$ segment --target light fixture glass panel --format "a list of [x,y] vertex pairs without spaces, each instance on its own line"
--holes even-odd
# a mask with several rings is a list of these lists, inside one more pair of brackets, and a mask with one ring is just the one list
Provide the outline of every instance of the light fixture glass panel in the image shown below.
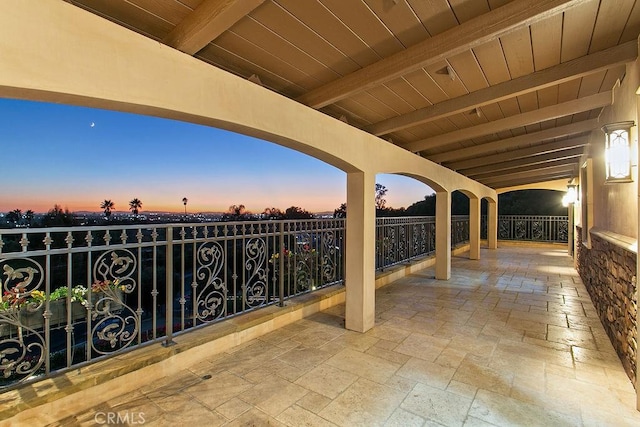
[[606,182],[632,182],[632,177],[631,167],[632,165],[632,154],[630,140],[630,128],[634,125],[633,121],[624,122],[609,124],[602,127],[602,129],[605,133],[605,152],[606,174]]

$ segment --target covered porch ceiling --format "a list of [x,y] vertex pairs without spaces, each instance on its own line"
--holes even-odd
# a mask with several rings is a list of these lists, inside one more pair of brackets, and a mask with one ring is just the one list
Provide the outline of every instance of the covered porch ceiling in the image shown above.
[[597,120],[603,108],[612,103],[612,87],[625,76],[625,65],[637,58],[640,25],[640,0],[191,0],[66,0],[72,4],[322,112],[440,164],[495,189],[567,179],[577,176],[579,159],[588,145],[588,134],[602,125]]

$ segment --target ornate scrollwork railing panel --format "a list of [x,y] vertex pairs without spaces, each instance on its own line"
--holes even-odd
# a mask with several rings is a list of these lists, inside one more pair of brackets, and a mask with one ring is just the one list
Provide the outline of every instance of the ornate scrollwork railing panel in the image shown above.
[[[23,382],[40,370],[46,359],[46,344],[44,335],[39,331],[23,323],[22,319],[25,314],[30,314],[35,316],[42,315],[42,303],[28,302],[33,292],[42,292],[44,280],[44,270],[39,263],[30,258],[20,258],[0,261],[3,302],[3,309],[0,309],[0,379],[0,389],[18,383]],[[44,321],[42,316],[39,321]]]
[[245,267],[247,274],[246,282],[243,286],[243,300],[247,308],[253,308],[264,305],[268,302],[268,293],[266,267],[267,257],[265,240],[259,238],[252,238],[247,242],[245,253],[246,258],[245,263]]
[[[137,257],[127,249],[114,249],[104,253],[96,260],[93,271],[93,275],[95,282],[92,292],[92,299],[88,306],[92,321],[90,345],[94,352],[101,355],[112,353],[126,348],[134,343],[139,331],[139,318],[134,309],[126,304],[124,295],[133,293],[137,286],[136,278],[134,276],[137,270]],[[102,284],[98,288],[95,284]]]
[[408,261],[416,257],[425,255],[433,251],[435,244],[435,227],[434,217],[390,217],[390,218],[377,218],[376,243],[376,269],[383,269],[393,265]]
[[568,217],[564,216],[509,215],[503,215],[498,217],[498,238],[505,240],[519,240],[532,241],[555,242],[567,242],[568,236]]
[[321,285],[335,282],[337,279],[338,270],[337,268],[338,256],[340,253],[340,249],[336,243],[335,232],[331,231],[324,231],[321,238],[322,244],[321,277],[323,282]]
[[222,245],[217,241],[201,243],[197,251],[197,262],[196,285],[195,292],[196,298],[195,302],[196,306],[195,313],[197,319],[201,321],[209,321],[225,317],[226,309],[227,290],[221,274],[224,266],[224,251]]

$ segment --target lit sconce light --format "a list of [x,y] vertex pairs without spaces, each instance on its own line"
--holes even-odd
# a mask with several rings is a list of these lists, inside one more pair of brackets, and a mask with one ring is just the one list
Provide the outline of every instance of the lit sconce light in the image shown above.
[[563,196],[562,201],[563,207],[567,207],[571,204],[572,204],[576,203],[577,199],[577,186],[574,184],[570,184],[568,185],[567,186],[567,193]]
[[631,129],[634,125],[633,121],[620,122],[604,125],[602,128],[605,134],[605,143],[606,183],[632,182],[632,175],[633,157],[630,133]]

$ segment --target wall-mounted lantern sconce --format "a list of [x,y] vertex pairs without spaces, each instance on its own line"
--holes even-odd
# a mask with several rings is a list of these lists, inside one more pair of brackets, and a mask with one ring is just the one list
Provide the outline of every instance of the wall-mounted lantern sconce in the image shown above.
[[567,187],[567,193],[563,196],[562,201],[563,207],[567,207],[572,204],[576,203],[577,199],[577,185],[573,184],[568,184]]
[[631,129],[634,125],[633,121],[620,122],[604,125],[602,128],[605,134],[605,141],[606,183],[632,182],[632,174],[633,158],[630,133]]

